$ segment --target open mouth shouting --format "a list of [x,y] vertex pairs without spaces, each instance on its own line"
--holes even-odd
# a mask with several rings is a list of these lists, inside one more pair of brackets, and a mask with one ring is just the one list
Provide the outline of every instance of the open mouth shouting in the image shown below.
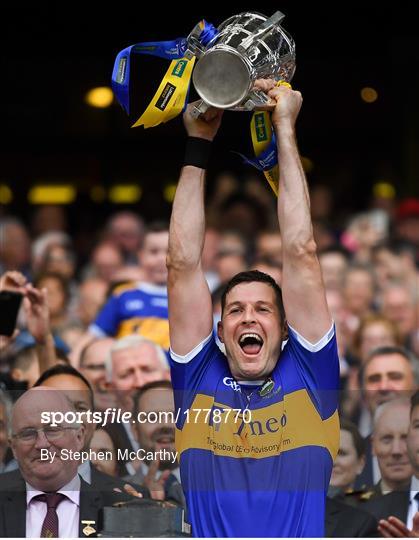
[[259,334],[252,332],[246,332],[241,335],[239,339],[239,345],[244,353],[247,355],[255,356],[260,352],[263,346],[264,342],[262,338]]

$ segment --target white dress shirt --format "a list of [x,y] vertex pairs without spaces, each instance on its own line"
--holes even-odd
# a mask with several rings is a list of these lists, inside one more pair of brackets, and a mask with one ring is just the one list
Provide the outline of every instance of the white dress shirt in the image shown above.
[[408,529],[413,529],[413,518],[416,512],[419,511],[418,502],[414,497],[419,491],[419,479],[413,476],[411,481],[409,505],[406,525],[407,525]]
[[[80,498],[80,479],[77,474],[70,482],[56,492],[64,494],[67,498],[60,503],[57,508],[59,537],[72,538],[77,538],[79,534]],[[42,526],[47,513],[47,506],[45,502],[37,500],[32,500],[38,495],[44,494],[43,492],[35,489],[26,482],[26,500],[27,504],[26,515],[26,538],[39,538],[41,535]]]

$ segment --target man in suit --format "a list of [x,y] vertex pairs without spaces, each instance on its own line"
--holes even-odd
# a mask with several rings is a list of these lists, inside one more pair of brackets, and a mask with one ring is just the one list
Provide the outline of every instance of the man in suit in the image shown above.
[[[414,362],[406,350],[399,347],[379,347],[371,352],[366,362],[363,366],[361,374],[361,386],[366,408],[365,412],[369,414],[369,424],[372,428],[372,419],[378,406],[402,396],[410,396],[415,390],[417,386],[415,379]],[[364,485],[371,486],[377,483],[380,479],[380,472],[377,460],[372,456],[371,439],[369,434],[366,438],[366,463],[364,469],[358,478],[355,487],[357,489]]]
[[[169,366],[165,352],[159,345],[139,335],[131,335],[116,341],[112,347],[106,360],[106,371],[110,389],[115,393],[118,407],[125,412],[133,412],[133,397],[136,391],[140,389],[146,384],[153,381],[165,379],[170,380]],[[137,451],[139,447],[130,424],[124,423],[115,423],[108,426],[110,433],[121,443],[120,450]]]
[[364,508],[375,516],[379,520],[383,519],[386,520],[391,516],[396,517],[405,524],[409,530],[412,530],[414,523],[414,519],[418,512],[419,486],[419,390],[411,397],[411,405],[410,420],[407,438],[407,448],[411,464],[413,468],[413,474],[408,491],[394,491],[384,496],[373,500],[365,504]]
[[65,421],[55,426],[42,421],[42,413],[49,412],[73,413],[75,409],[64,394],[56,390],[39,387],[31,389],[18,399],[12,410],[10,444],[19,466],[19,470],[3,475],[0,481],[0,537],[82,537],[94,535],[98,529],[99,510],[103,507],[128,498],[126,494],[108,490],[100,491],[84,482],[77,473],[79,461],[77,453],[82,450],[84,443],[84,425]]
[[325,531],[325,536],[337,538],[358,537],[377,537],[377,521],[372,515],[359,508],[356,509],[349,505],[345,504],[340,500],[327,497],[326,502]]
[[[159,500],[171,500],[184,507],[186,506],[182,488],[180,482],[180,475],[175,446],[175,424],[173,388],[170,382],[166,380],[150,382],[142,387],[134,397],[134,417],[142,419],[134,425],[134,432],[139,445],[144,450],[145,460],[130,463],[136,471],[134,475],[126,477],[128,481],[143,485],[150,490],[152,498]],[[152,421],[157,413],[159,417],[159,422]],[[151,455],[155,456],[153,460],[146,456]]]

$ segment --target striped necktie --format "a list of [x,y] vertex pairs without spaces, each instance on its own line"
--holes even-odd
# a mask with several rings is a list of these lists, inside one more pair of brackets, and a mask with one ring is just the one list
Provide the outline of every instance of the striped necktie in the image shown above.
[[67,498],[66,496],[60,493],[47,493],[40,495],[36,496],[35,499],[47,503],[47,513],[43,522],[41,532],[41,538],[57,538],[59,534],[59,530],[58,517],[56,510],[58,506],[63,500]]

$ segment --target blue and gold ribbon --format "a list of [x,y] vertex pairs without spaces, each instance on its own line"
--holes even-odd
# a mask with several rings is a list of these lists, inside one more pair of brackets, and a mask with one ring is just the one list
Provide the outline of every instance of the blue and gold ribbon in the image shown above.
[[[150,55],[171,60],[172,61],[155,94],[145,111],[132,127],[142,125],[146,128],[153,127],[170,120],[182,112],[186,104],[195,57],[186,58],[185,54],[188,48],[188,40],[184,38],[180,38],[170,41],[136,43],[119,52],[116,58],[112,75],[112,88],[117,99],[128,115],[130,111],[130,88],[131,54]],[[217,35],[218,31],[213,25],[203,20],[198,25],[200,43],[205,46]]]

